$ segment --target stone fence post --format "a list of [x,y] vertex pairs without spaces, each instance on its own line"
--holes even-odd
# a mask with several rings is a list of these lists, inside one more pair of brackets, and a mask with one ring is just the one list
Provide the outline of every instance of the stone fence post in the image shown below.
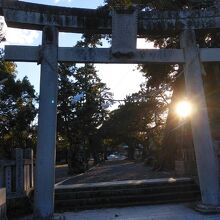
[[26,167],[25,168],[25,181],[28,182],[28,188],[33,188],[34,186],[34,163],[33,150],[30,148],[28,148],[24,150],[24,159],[29,160],[30,164]]
[[17,148],[13,151],[12,156],[13,160],[0,160],[0,188],[6,187],[7,197],[12,197],[16,195],[18,197],[27,195],[33,188],[34,186],[34,175],[33,154],[33,150],[31,149],[26,149],[24,150],[22,149]]
[[24,193],[24,154],[23,149],[16,148],[15,151],[16,168],[16,192],[22,194]]

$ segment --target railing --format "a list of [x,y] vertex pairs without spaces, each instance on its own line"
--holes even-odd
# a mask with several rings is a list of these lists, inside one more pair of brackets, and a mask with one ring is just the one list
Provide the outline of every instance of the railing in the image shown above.
[[0,187],[0,218],[1,220],[5,220],[7,219],[6,214],[6,189],[4,188],[1,189]]
[[13,156],[14,160],[0,160],[0,188],[5,187],[6,188],[7,198],[18,197],[23,196],[28,194],[33,187],[34,186],[33,171],[33,151],[30,149],[15,149],[14,154]]

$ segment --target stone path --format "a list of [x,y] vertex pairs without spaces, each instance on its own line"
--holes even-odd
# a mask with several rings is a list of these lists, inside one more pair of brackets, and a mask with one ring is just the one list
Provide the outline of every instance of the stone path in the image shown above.
[[112,181],[133,180],[138,180],[149,179],[160,178],[171,177],[171,174],[167,172],[159,171],[161,172],[154,171],[149,167],[143,165],[145,164],[141,163],[137,163],[130,161],[124,160],[126,161],[110,161],[105,163],[105,164],[94,167],[85,173],[75,176],[71,177],[68,179],[62,182],[62,185],[68,185],[86,183],[110,182]]

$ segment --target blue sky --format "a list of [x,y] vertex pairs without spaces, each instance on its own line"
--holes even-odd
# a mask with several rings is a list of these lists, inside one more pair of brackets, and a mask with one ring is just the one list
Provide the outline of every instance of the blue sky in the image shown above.
[[55,5],[68,7],[72,7],[89,8],[97,8],[97,6],[103,5],[104,0],[47,0],[43,1],[37,0],[22,0],[26,2],[38,3],[42,4]]
[[[100,77],[102,81],[106,83],[113,93],[115,99],[123,99],[126,95],[130,94],[139,90],[140,83],[144,81],[142,74],[137,71],[133,71],[136,69],[136,65],[130,65],[126,64],[122,65],[104,64],[97,64],[96,68]],[[37,31],[21,30],[17,29],[7,28],[7,44],[16,45],[41,45],[41,32]],[[40,66],[35,63],[17,63],[18,78],[22,78],[27,75],[29,79],[34,86],[37,93],[39,93],[40,70]],[[55,5],[69,7],[92,8],[96,8],[101,5],[103,5],[103,0],[45,0],[42,4]],[[67,46],[71,47],[81,38],[81,34],[60,33],[59,38],[59,46]],[[137,40],[138,48],[152,48],[152,44],[146,44],[144,40]],[[26,2],[39,3],[43,2],[39,0],[26,0]],[[108,46],[105,42],[104,47]]]

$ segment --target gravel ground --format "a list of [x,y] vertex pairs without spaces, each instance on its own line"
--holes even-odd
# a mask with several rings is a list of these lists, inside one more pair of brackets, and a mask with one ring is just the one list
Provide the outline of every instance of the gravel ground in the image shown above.
[[87,183],[108,182],[114,181],[131,180],[151,179],[158,178],[172,177],[171,176],[171,174],[167,172],[161,171],[154,171],[149,167],[146,166],[142,163],[138,163],[131,161],[126,160],[122,161],[109,161],[102,165],[101,165],[94,167],[85,173],[75,176],[71,177],[67,180],[61,183],[64,185],[76,184]]

